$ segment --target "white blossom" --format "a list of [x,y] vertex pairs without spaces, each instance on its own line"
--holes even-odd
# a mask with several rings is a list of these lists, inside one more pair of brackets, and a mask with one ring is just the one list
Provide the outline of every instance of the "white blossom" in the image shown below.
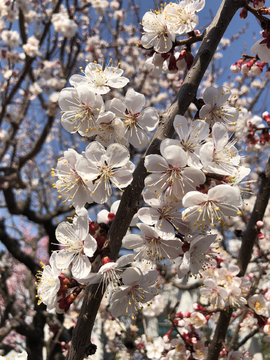
[[144,235],[134,234],[130,234],[126,235],[123,239],[123,246],[127,249],[133,249],[136,254],[135,259],[140,258],[144,260],[150,261],[154,263],[159,262],[165,259],[172,259],[176,258],[181,251],[177,251],[176,249],[181,247],[182,243],[180,239],[176,238],[174,234],[169,233],[169,234],[164,233],[154,228],[142,223],[136,224]]
[[50,258],[49,265],[43,266],[43,270],[38,272],[37,277],[37,294],[39,298],[39,303],[43,302],[47,306],[47,310],[51,310],[55,309],[56,304],[57,300],[57,294],[60,288],[60,282],[59,275],[61,274],[61,270],[56,266],[56,253],[52,253]]
[[180,279],[190,272],[191,273],[197,275],[200,271],[204,269],[208,262],[208,256],[206,252],[210,247],[210,245],[216,240],[216,235],[198,235],[193,237],[191,236],[185,236],[185,241],[182,247],[184,253],[180,264],[177,271]]
[[145,96],[137,92],[132,89],[129,89],[126,94],[124,104],[120,99],[115,98],[111,101],[107,107],[107,109],[113,111],[118,117],[122,119],[125,129],[125,135],[128,142],[132,144],[136,148],[141,148],[145,147],[148,143],[148,139],[147,132],[155,129],[158,123],[159,119],[158,113],[154,108],[150,107],[142,110],[145,104]]
[[91,261],[87,258],[93,256],[97,248],[97,242],[89,233],[89,220],[87,209],[82,208],[76,211],[78,216],[73,219],[73,224],[64,221],[59,224],[56,229],[56,238],[63,248],[57,252],[56,259],[56,266],[60,269],[67,269],[69,265],[73,264],[71,270],[73,276],[78,280],[87,278],[91,271]]
[[227,88],[223,86],[217,88],[213,87],[210,87],[205,90],[203,95],[203,99],[205,104],[200,110],[199,115],[201,119],[212,125],[217,121],[225,123],[226,125],[234,123],[237,121],[239,114],[239,110],[233,107],[226,106],[231,95],[231,91]]
[[176,34],[182,35],[183,33],[187,33],[195,29],[199,22],[199,18],[196,14],[204,8],[205,4],[205,0],[183,0],[178,3],[170,3],[165,6],[164,11],[164,16],[167,22],[172,29]]
[[229,139],[226,126],[218,122],[214,124],[212,131],[212,137],[213,141],[208,142],[201,147],[200,152],[200,158],[202,162],[205,169],[206,170],[211,173],[216,173],[224,175],[233,175],[236,169],[240,162],[240,156],[235,146],[236,140],[229,141]]
[[145,187],[152,187],[159,194],[169,188],[170,194],[180,199],[187,192],[196,188],[196,186],[205,182],[205,175],[198,169],[191,167],[186,168],[187,161],[186,153],[178,144],[177,140],[166,139],[161,142],[160,151],[162,156],[154,154],[145,156],[145,166],[148,171],[153,173],[146,177],[145,182]]
[[175,41],[175,33],[169,28],[163,12],[162,11],[157,11],[153,12],[149,11],[144,14],[142,21],[143,30],[144,34],[141,39],[142,45],[147,49],[153,47],[155,51],[161,53],[165,53],[171,50],[173,42]]
[[132,267],[125,270],[122,275],[122,280],[124,285],[119,286],[115,291],[112,297],[111,302],[112,303],[111,312],[114,317],[118,317],[122,315],[134,315],[140,308],[141,310],[143,304],[151,300],[157,293],[157,289],[154,287],[158,274],[156,270],[151,270],[147,273],[143,274],[139,268]]
[[59,99],[59,105],[62,111],[62,117],[61,121],[62,125],[68,132],[73,133],[78,131],[80,135],[89,137],[95,135],[98,129],[97,126],[97,121],[104,104],[101,96],[96,94],[90,90],[87,85],[83,84],[73,88],[65,88],[60,92]]
[[131,182],[133,178],[132,174],[134,170],[135,166],[129,159],[130,157],[129,152],[125,146],[118,144],[112,144],[108,146],[107,150],[98,142],[94,141],[88,145],[85,151],[85,157],[80,159],[79,160],[76,167],[78,173],[82,178],[84,183],[93,188],[91,193],[93,200],[99,203],[103,203],[107,202],[112,193],[111,183],[116,187],[120,189],[127,187]]
[[235,216],[241,213],[240,208],[242,204],[239,188],[237,189],[229,185],[218,185],[208,191],[208,194],[204,194],[197,191],[188,192],[183,199],[183,205],[187,208],[183,212],[183,221],[189,221],[195,227],[206,229],[206,225],[214,226],[218,222],[221,226],[227,223],[225,216]]
[[101,65],[96,63],[91,62],[86,66],[85,71],[81,70],[81,72],[86,76],[78,75],[72,75],[70,79],[70,84],[75,87],[83,84],[88,86],[88,88],[97,94],[105,94],[109,92],[113,88],[117,89],[122,88],[130,81],[128,79],[122,76],[123,72],[124,71],[117,67],[108,66],[103,70]]
[[59,197],[64,199],[64,204],[68,199],[75,207],[77,206],[81,207],[85,205],[85,203],[93,203],[91,192],[93,187],[91,183],[86,184],[76,170],[76,166],[78,162],[83,156],[79,154],[73,149],[68,149],[70,150],[65,151],[63,157],[59,159],[56,168],[52,170],[52,176],[58,176],[59,179],[53,185],[59,193]]
[[188,128],[188,123],[185,117],[180,115],[176,115],[174,121],[174,128],[176,132],[179,137],[180,142],[180,146],[186,153],[187,161],[187,165],[193,167],[198,168],[202,168],[202,165],[200,161],[199,151],[201,146],[202,141],[206,139],[209,135],[209,127],[207,123],[203,121],[197,120],[193,121]]

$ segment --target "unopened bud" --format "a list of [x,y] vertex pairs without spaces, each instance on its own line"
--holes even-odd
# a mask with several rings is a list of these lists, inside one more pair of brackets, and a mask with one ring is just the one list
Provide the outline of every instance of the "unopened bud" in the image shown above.
[[265,4],[265,0],[253,0],[253,4],[254,8],[258,9],[259,8],[263,7]]
[[245,19],[247,17],[248,13],[248,12],[245,8],[241,8],[243,9],[240,11],[240,17],[241,19]]
[[270,124],[270,115],[266,110],[262,115],[263,119],[269,124]]
[[256,225],[257,229],[261,229],[264,225],[264,222],[260,220],[256,222]]
[[268,79],[270,79],[270,69],[269,67],[265,73],[265,77]]

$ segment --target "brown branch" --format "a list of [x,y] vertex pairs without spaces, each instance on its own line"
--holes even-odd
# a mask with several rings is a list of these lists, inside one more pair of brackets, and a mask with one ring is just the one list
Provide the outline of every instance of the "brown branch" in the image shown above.
[[262,9],[257,9],[251,6],[250,4],[246,3],[244,6],[244,8],[254,15],[261,23],[263,29],[268,28],[270,25],[270,19],[262,15],[261,10]]
[[40,270],[40,265],[36,264],[32,257],[28,255],[22,251],[18,240],[13,238],[8,235],[5,229],[4,221],[0,219],[0,236],[1,242],[5,245],[7,249],[13,257],[25,265],[26,265],[33,275],[35,276],[38,270]]
[[[3,100],[0,116],[0,125],[2,123],[7,106],[10,104],[14,96],[20,87],[25,78],[25,76],[29,73],[32,64],[36,58],[36,57],[31,58],[27,57],[26,56],[26,60],[24,68],[18,78],[18,82],[14,85],[4,102]],[[43,32],[40,39],[40,46],[41,46],[46,36],[51,24],[51,18],[54,13],[57,13],[60,7],[62,0],[58,0],[58,2],[55,7],[51,14],[51,16],[47,23],[45,24]]]
[[5,198],[7,208],[10,214],[15,215],[20,215],[27,216],[28,220],[32,221],[37,224],[44,224],[46,223],[55,217],[65,213],[70,212],[70,206],[64,206],[60,207],[53,212],[45,214],[38,214],[30,208],[30,196],[23,202],[17,203],[15,197],[14,193],[12,188],[6,188],[8,189],[3,189],[3,193]]
[[242,244],[239,252],[238,261],[238,265],[240,268],[240,276],[244,276],[248,264],[249,264],[251,257],[254,244],[257,237],[257,233],[256,224],[258,220],[263,220],[264,214],[269,201],[270,193],[270,158],[269,158],[266,166],[265,171],[261,176],[261,182],[256,201],[252,212],[246,229],[242,236]]
[[[195,99],[198,88],[204,74],[209,64],[224,33],[235,13],[246,1],[223,0],[219,10],[211,24],[206,30],[202,43],[192,66],[186,77],[182,86],[173,104],[163,114],[158,128],[145,154],[140,161],[133,175],[133,181],[129,187],[125,190],[118,210],[109,232],[107,244],[111,251],[111,258],[115,260],[121,247],[123,235],[125,235],[131,220],[138,207],[138,202],[142,191],[144,187],[144,180],[147,176],[147,172],[144,166],[144,159],[146,155],[159,152],[160,141],[167,137],[172,137],[174,132],[173,121],[176,114],[184,115],[191,102]],[[82,360],[87,352],[91,345],[91,333],[102,296],[101,291],[99,291],[94,298],[94,294],[96,287],[89,286],[86,290],[83,305],[75,328],[73,334],[71,345],[67,356],[67,360]]]
[[259,333],[260,329],[258,326],[257,328],[253,330],[247,335],[235,346],[234,350],[236,351],[242,346],[251,338],[256,334]]
[[[250,261],[254,244],[257,237],[256,221],[263,219],[266,208],[268,204],[270,193],[270,159],[269,159],[264,173],[262,177],[260,186],[256,201],[246,229],[242,236],[242,244],[239,252],[238,259],[238,265],[240,269],[238,276],[244,276],[247,267]],[[230,318],[232,313],[232,309],[228,309],[228,311],[223,311],[220,315],[216,328],[213,340],[209,347],[209,351],[208,360],[214,360],[218,359],[222,344],[223,344],[225,337]]]
[[193,290],[198,288],[202,286],[204,284],[201,282],[196,282],[192,284],[178,284],[175,282],[173,282],[173,285],[180,290]]
[[205,33],[203,32],[202,34],[193,36],[188,38],[188,39],[179,40],[174,43],[174,47],[179,46],[186,45],[190,45],[197,42],[202,41]]

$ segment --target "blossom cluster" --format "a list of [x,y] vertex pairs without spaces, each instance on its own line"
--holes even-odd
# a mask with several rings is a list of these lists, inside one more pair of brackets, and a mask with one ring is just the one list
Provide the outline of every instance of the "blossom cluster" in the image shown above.
[[[232,224],[242,214],[243,202],[242,180],[250,173],[250,169],[243,165],[237,142],[240,135],[250,144],[263,143],[263,131],[262,118],[254,117],[245,109],[241,111],[235,104],[232,91],[226,86],[209,86],[205,89],[196,116],[192,121],[181,115],[176,115],[173,122],[175,133],[174,139],[163,139],[160,144],[160,154],[150,154],[145,157],[144,164],[148,174],[142,196],[145,206],[140,207],[131,224],[136,230],[127,232],[123,239],[123,247],[129,252],[114,262],[106,251],[107,235],[116,213],[119,202],[112,204],[110,211],[103,209],[97,215],[97,222],[90,219],[86,208],[90,203],[104,204],[131,184],[136,160],[130,156],[129,148],[143,149],[148,145],[149,133],[155,130],[159,122],[159,115],[153,107],[146,107],[145,96],[130,88],[126,92],[125,96],[107,97],[111,90],[123,89],[130,81],[122,75],[124,71],[118,67],[90,62],[80,74],[72,75],[69,80],[70,86],[61,90],[58,101],[62,112],[61,124],[67,132],[81,136],[89,142],[82,154],[70,148],[64,152],[52,172],[52,176],[58,178],[53,185],[64,204],[68,201],[75,209],[76,214],[72,221],[63,221],[57,226],[56,233],[59,249],[52,254],[49,265],[45,266],[38,276],[37,290],[40,301],[47,305],[48,310],[55,310],[60,313],[67,312],[87,284],[99,284],[109,300],[109,314],[104,323],[105,331],[110,341],[107,345],[108,352],[120,351],[112,340],[122,336],[125,326],[120,321],[113,327],[114,318],[130,314],[134,320],[140,311],[147,313],[157,298],[162,285],[161,267],[170,264],[180,280],[192,277],[203,280],[204,287],[200,289],[201,301],[205,306],[198,305],[192,313],[174,312],[172,323],[179,333],[178,337],[171,340],[172,329],[164,338],[158,337],[152,340],[142,337],[136,340],[138,349],[151,359],[206,359],[208,350],[204,337],[200,330],[215,313],[228,306],[235,308],[247,307],[257,316],[268,317],[269,301],[264,293],[250,294],[251,277],[239,277],[239,267],[227,263],[218,250],[219,227]],[[190,1],[184,0],[177,4],[170,3],[159,11],[145,13],[142,23],[144,33],[141,40],[142,46],[147,49],[153,48],[155,52],[148,64],[159,76],[162,72],[177,71],[191,64],[189,49],[184,49],[178,54],[173,52],[176,35],[192,32],[198,24],[197,12],[203,8],[204,0]],[[67,23],[60,15],[52,18],[56,31],[70,38],[75,35],[77,28],[73,23]],[[24,51],[28,57],[38,56],[38,42],[32,37],[25,46]],[[224,352],[220,355],[225,359],[237,359],[238,351]],[[97,273],[92,271],[92,264],[99,254],[102,264]],[[262,327],[268,342],[270,325],[265,318]],[[250,68],[263,66],[254,61]],[[236,136],[228,134],[233,128]],[[267,123],[269,114],[263,114]]]

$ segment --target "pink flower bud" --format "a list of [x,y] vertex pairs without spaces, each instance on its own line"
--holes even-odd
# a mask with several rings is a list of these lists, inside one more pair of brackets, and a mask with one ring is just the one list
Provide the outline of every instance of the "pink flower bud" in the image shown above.
[[104,265],[111,262],[115,262],[112,260],[107,256],[106,256],[104,257],[103,257],[101,261],[102,263],[102,265]]
[[265,4],[265,0],[253,0],[253,5],[256,9],[259,8],[263,7]]
[[243,9],[240,11],[240,17],[241,19],[245,19],[247,17],[248,13],[248,12],[245,8],[241,8]]
[[230,70],[232,73],[239,73],[241,71],[241,67],[238,66],[237,63],[235,63],[231,65]]
[[261,229],[264,225],[264,222],[259,220],[259,221],[256,222],[257,229]]
[[262,115],[263,119],[268,123],[270,123],[270,115],[266,110]]
[[248,74],[248,73],[253,65],[255,61],[256,60],[251,60],[247,62],[246,62],[242,65],[241,70],[242,74]]
[[270,69],[269,67],[265,73],[265,77],[268,79],[270,79]]
[[257,63],[256,63],[251,67],[250,72],[251,70],[252,74],[259,76],[262,72],[262,69],[259,67]]
[[260,232],[257,234],[258,239],[264,239],[264,234]]
[[169,342],[171,337],[172,329],[170,329],[163,337],[164,342],[167,343]]

